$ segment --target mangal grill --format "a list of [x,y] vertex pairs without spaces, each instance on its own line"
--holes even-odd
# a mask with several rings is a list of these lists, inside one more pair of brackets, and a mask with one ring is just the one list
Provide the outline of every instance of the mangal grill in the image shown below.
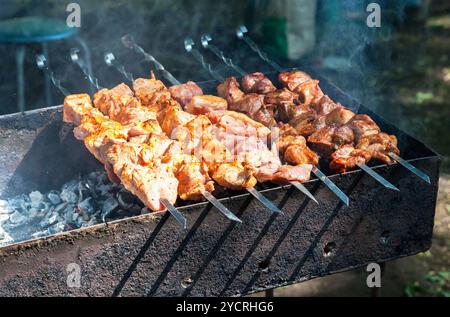
[[[272,213],[248,192],[220,192],[216,196],[223,205],[235,213],[243,223],[231,221],[215,210],[210,202],[175,205],[177,209],[187,221],[187,229],[183,230],[176,219],[168,213],[157,213],[138,215],[9,245],[0,249],[0,295],[7,296],[29,295],[102,296],[236,296],[274,288],[360,267],[373,262],[382,263],[430,249],[439,177],[439,157],[423,143],[408,135],[347,95],[322,78],[321,87],[327,95],[358,113],[370,114],[383,131],[397,136],[402,157],[430,177],[430,185],[399,164],[369,166],[373,170],[400,190],[396,191],[384,187],[362,169],[334,176],[324,166],[320,166],[331,181],[349,197],[350,202],[348,206],[316,177],[303,184],[319,203],[315,203],[293,186],[262,185],[255,188],[278,207],[283,213]],[[48,108],[0,117],[0,160],[2,164],[0,175],[0,194],[2,199],[38,190],[43,192],[60,188],[66,182],[102,169],[100,165],[62,122],[62,106]],[[74,264],[80,268],[80,284],[75,286],[67,284],[68,277]],[[217,85],[217,80],[200,84],[204,92],[212,92]],[[206,67],[214,74],[211,68],[197,55]],[[172,76],[166,71],[166,80]]]

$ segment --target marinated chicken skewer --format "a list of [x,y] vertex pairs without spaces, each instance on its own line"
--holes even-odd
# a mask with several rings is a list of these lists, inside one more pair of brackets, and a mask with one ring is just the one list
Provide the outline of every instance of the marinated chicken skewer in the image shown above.
[[[280,105],[284,108],[288,107],[285,112],[289,113],[289,107],[298,108],[293,104],[293,99],[288,92],[291,91],[296,93],[297,86],[307,86],[302,90],[303,103],[308,104],[315,101],[310,99],[317,95],[323,94],[318,86],[318,81],[306,80],[301,82],[293,81],[291,82],[287,81],[287,87],[289,91],[278,91],[269,79],[261,73],[252,73],[243,77],[242,82],[244,90],[249,95],[245,96],[238,91],[239,85],[236,80],[235,91],[231,98],[237,100],[235,103],[237,108],[258,109],[260,114],[254,113],[259,119],[258,121],[262,122],[267,125],[276,125],[277,123],[273,116],[273,112],[264,107],[264,102],[275,99],[284,93],[284,97],[292,98],[292,103]],[[349,158],[340,156],[335,162],[344,159],[348,162],[352,162],[354,168],[357,166],[367,173],[384,186],[390,189],[398,190],[395,186],[386,180],[380,175],[365,165],[364,157],[354,157]],[[336,152],[336,156],[338,153],[350,155],[355,152],[348,153],[344,151]],[[308,120],[305,129],[308,130],[312,128]],[[302,124],[305,119],[303,112],[300,121]],[[261,95],[269,95],[268,100]],[[283,72],[280,76],[280,81],[282,81]],[[291,86],[292,82],[297,85],[293,87]],[[269,102],[269,107],[275,107]],[[318,174],[323,178],[323,172]],[[313,138],[308,138],[310,143]],[[340,170],[340,173],[345,171]],[[239,31],[237,35],[239,36]]]
[[[95,117],[99,118],[103,117],[98,113],[93,110],[91,101],[88,95],[80,95],[81,98],[74,104],[65,106],[66,115],[66,120],[73,123],[75,119],[76,122],[81,124],[81,114],[86,113],[92,114],[92,120]],[[161,203],[167,210],[183,227],[185,230],[187,227],[187,219],[176,209],[171,201],[164,197],[160,199]],[[48,71],[50,71],[48,68],[45,57],[42,55],[37,55],[37,63],[39,68],[43,68]],[[58,80],[54,79],[53,82],[55,85],[66,97],[70,95],[69,91],[62,87]],[[92,77],[93,76],[88,76],[90,80],[94,86],[98,86],[98,80]],[[73,59],[78,60],[77,52],[73,51],[71,55]],[[108,166],[107,171],[110,175],[111,178],[115,178]],[[66,110],[67,106],[70,107],[74,106],[74,111]],[[71,115],[72,112],[73,119],[69,119]],[[82,63],[78,65],[82,68]],[[69,99],[66,101],[70,103]],[[141,195],[137,195],[138,197]]]
[[[227,188],[236,189],[245,189],[253,195],[255,191],[252,189],[256,182],[250,180],[237,186],[225,180],[222,176],[235,174],[235,172],[230,172],[233,164],[239,175],[243,173],[239,172],[241,166],[245,166],[256,173],[256,178],[260,181],[266,181],[266,179],[261,180],[261,167],[256,167],[253,163],[247,159],[245,149],[240,148],[236,153],[237,146],[242,145],[252,133],[264,136],[268,135],[270,131],[266,128],[245,116],[239,114],[223,111],[226,106],[226,101],[220,98],[213,96],[203,96],[200,88],[193,83],[188,83],[176,86],[173,86],[168,89],[172,98],[182,102],[186,102],[200,96],[207,98],[206,104],[215,104],[217,112],[211,114],[207,117],[204,113],[188,112],[184,111],[178,106],[169,106],[162,110],[163,116],[161,124],[166,134],[170,135],[174,135],[174,130],[182,128],[186,128],[190,131],[194,130],[193,139],[208,140],[210,134],[215,136],[210,139],[215,140],[212,147],[216,148],[216,152],[226,153],[225,157],[231,156],[238,160],[232,164],[223,163],[218,165],[213,162],[210,168],[217,175],[223,178],[212,177],[221,185]],[[258,198],[270,211],[279,213],[281,212],[274,204],[267,200],[262,199],[258,194]],[[222,142],[227,142],[227,139],[232,142],[231,146],[222,149]],[[212,155],[204,151],[200,155],[207,158]],[[227,134],[226,127],[234,127],[234,132],[231,128],[231,134]],[[237,131],[241,131],[248,134],[242,138]],[[200,130],[195,138],[195,129],[200,126]],[[147,98],[144,95],[141,99],[144,105]],[[206,143],[204,148],[208,149],[211,145]],[[280,174],[277,174],[275,169],[275,175],[284,176]],[[270,159],[265,163],[270,164]],[[143,89],[144,93],[149,89]],[[277,160],[273,156],[267,156]],[[159,83],[163,88],[163,83]],[[179,134],[175,133],[176,138]],[[211,121],[215,121],[214,125]],[[299,177],[304,177],[303,174]]]
[[[160,201],[169,202],[173,207],[178,195],[178,181],[174,174],[171,162],[157,161],[157,156],[152,154],[156,151],[164,151],[159,144],[152,144],[129,142],[137,133],[135,127],[122,125],[106,116],[98,109],[93,107],[90,97],[84,93],[80,95],[70,95],[65,98],[64,105],[64,121],[76,126],[74,133],[76,138],[84,142],[89,151],[104,165],[110,180],[116,183],[121,182],[127,190],[139,197],[147,207],[155,211],[161,211],[164,204]],[[148,133],[149,137],[160,136],[149,128],[144,133]]]
[[[176,101],[172,100],[169,91],[163,86],[162,82],[152,79],[148,80],[144,79],[138,79],[133,82],[134,92],[126,85],[122,84],[110,90],[106,90],[100,91],[96,94],[94,104],[105,113],[116,120],[122,123],[127,124],[131,123],[130,120],[134,120],[139,123],[152,116],[159,119],[159,112],[166,106],[178,108]],[[221,211],[227,218],[233,221],[240,222],[242,221],[238,218],[221,203],[211,195],[205,193],[214,190],[212,182],[208,181],[209,175],[207,169],[202,167],[203,163],[201,158],[197,158],[190,153],[183,155],[189,157],[189,164],[184,164],[177,170],[182,174],[177,177],[188,181],[189,186],[194,186],[194,192],[184,197],[180,195],[182,199],[187,200],[198,199],[200,195],[205,198]],[[196,174],[200,184],[206,183],[204,186],[195,186],[195,182],[189,181],[193,174]],[[184,153],[183,144],[176,150]],[[228,185],[223,183],[220,185]]]
[[[245,35],[248,31],[245,26],[241,26],[237,31],[236,34],[238,38],[244,40],[250,47],[253,50],[260,56],[260,58],[272,66],[273,69],[281,73],[282,72],[281,67],[271,60],[257,45],[252,39]],[[423,180],[430,184],[431,182],[429,176],[422,172],[393,152],[388,153],[388,155],[392,159],[406,168],[411,172]],[[384,178],[379,178],[379,175],[372,174],[376,178],[385,186],[390,187],[390,185],[384,182]],[[371,170],[372,173],[376,173],[374,171],[366,166],[361,168],[367,171]]]
[[[169,89],[173,97],[184,104],[188,103],[190,99],[197,95],[202,95],[203,93],[199,87],[193,82],[189,82],[185,84],[179,85],[179,82],[171,75],[166,77],[174,86]],[[247,186],[245,189],[263,204],[267,208],[273,212],[277,213],[281,213],[281,210],[277,207],[270,201],[258,192],[251,186]],[[142,54],[146,55],[151,56],[151,55],[147,53],[140,47],[135,44],[134,40],[131,36],[127,36],[125,46],[133,49]],[[159,63],[153,57],[153,62]]]

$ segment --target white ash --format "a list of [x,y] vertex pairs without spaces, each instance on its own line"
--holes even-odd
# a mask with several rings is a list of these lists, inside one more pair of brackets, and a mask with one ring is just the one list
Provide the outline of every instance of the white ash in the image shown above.
[[109,181],[105,172],[94,172],[76,180],[72,180],[63,185],[60,191],[53,190],[46,193],[34,191],[27,195],[23,194],[7,200],[0,200],[0,247],[22,241],[89,226],[104,222],[140,214],[144,206],[137,199],[120,185],[113,184]]

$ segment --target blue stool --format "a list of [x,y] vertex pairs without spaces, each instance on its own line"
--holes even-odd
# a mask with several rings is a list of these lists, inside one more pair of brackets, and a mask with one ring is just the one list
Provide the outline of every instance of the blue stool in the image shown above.
[[[18,46],[16,53],[17,81],[18,97],[18,112],[25,112],[25,93],[24,62],[26,51],[26,44],[41,43],[44,56],[49,60],[48,55],[48,43],[55,41],[67,39],[77,35],[79,28],[71,28],[67,26],[65,22],[57,19],[38,17],[23,17],[0,21],[0,43],[13,44]],[[90,53],[87,45],[79,36],[74,37],[83,49],[86,57],[88,70],[91,74],[91,64]],[[53,106],[50,90],[50,78],[45,74],[45,93],[47,106]]]

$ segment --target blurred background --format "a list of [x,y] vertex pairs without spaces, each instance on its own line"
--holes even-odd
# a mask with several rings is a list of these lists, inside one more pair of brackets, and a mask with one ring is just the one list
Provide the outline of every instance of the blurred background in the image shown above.
[[[104,63],[104,54],[110,52],[135,76],[149,76],[151,67],[142,57],[123,47],[119,38],[130,33],[144,49],[151,53],[179,80],[207,81],[213,79],[184,48],[184,38],[191,37],[212,68],[224,76],[235,75],[209,52],[201,49],[200,36],[210,32],[214,43],[247,72],[273,70],[235,36],[236,28],[243,23],[248,27],[249,35],[282,67],[301,67],[321,75],[361,102],[433,148],[442,155],[442,168],[433,247],[429,252],[388,264],[381,294],[396,296],[450,296],[450,144],[450,2],[446,0],[376,0],[371,1],[351,0],[250,0],[246,1],[168,0],[104,0],[100,1],[80,0],[73,1],[53,0],[0,0],[0,115],[62,104],[63,96],[36,66],[36,54],[44,54],[57,79],[71,92],[84,92],[92,89],[82,72],[70,59],[70,49],[79,47],[82,58],[90,55],[93,73],[98,77],[100,85],[108,87],[123,81],[122,75]],[[274,295],[293,296],[340,296],[344,295],[366,296],[369,292],[365,285],[366,274],[363,270],[339,274],[276,290]],[[367,23],[368,15],[367,6],[373,2],[380,6],[380,27],[370,27]],[[74,22],[69,16],[80,8],[80,28],[67,27],[67,20]]]

